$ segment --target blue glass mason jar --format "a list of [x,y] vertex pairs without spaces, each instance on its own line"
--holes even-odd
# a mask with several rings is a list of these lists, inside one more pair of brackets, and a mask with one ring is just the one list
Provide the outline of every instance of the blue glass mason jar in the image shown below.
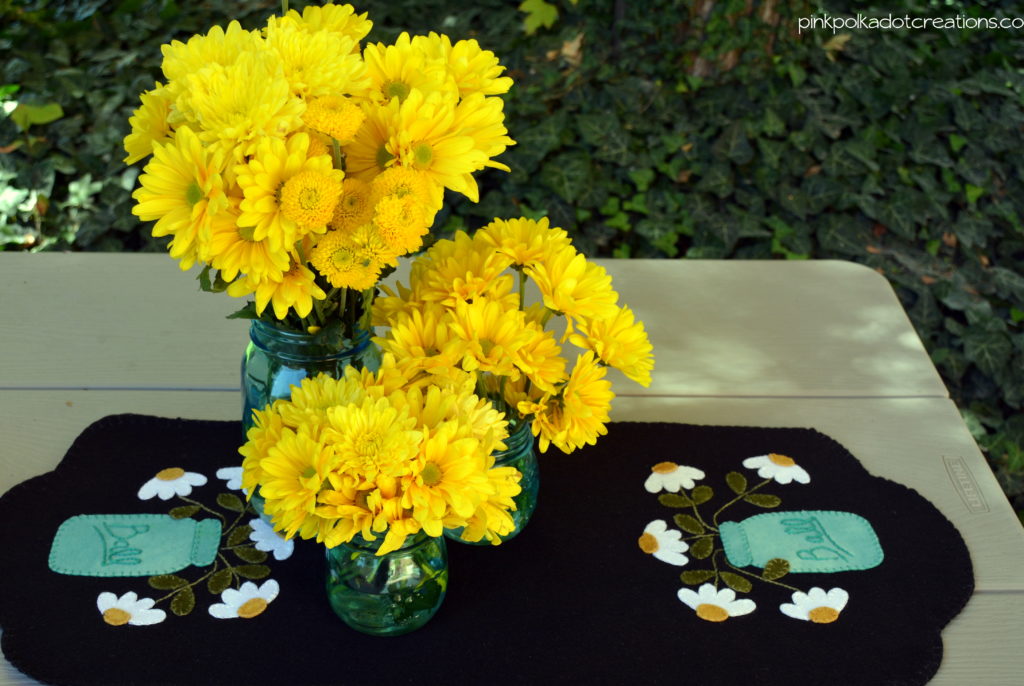
[[360,330],[354,338],[346,340],[343,346],[332,345],[315,336],[282,329],[255,319],[250,326],[250,341],[245,350],[241,365],[241,384],[243,399],[243,436],[252,425],[252,409],[261,409],[276,400],[290,398],[292,386],[298,386],[303,379],[325,373],[334,378],[340,378],[346,367],[367,368],[375,371],[380,367],[381,356],[379,348],[372,342],[370,332]]
[[329,602],[334,612],[350,627],[366,634],[384,636],[405,634],[421,627],[434,616],[445,596],[448,580],[448,563],[445,539],[421,533],[407,537],[402,547],[379,557],[376,552],[383,541],[383,535],[370,543],[358,535],[351,541],[326,550],[327,567],[326,588]]
[[[505,440],[506,449],[493,452],[496,467],[515,467],[522,475],[520,482],[521,492],[513,498],[517,509],[511,513],[514,525],[513,531],[501,538],[504,541],[511,540],[523,530],[531,518],[536,507],[539,490],[540,478],[534,437],[531,429],[532,422],[523,421],[514,427],[510,423],[511,433]],[[477,541],[466,541],[461,536],[463,529],[445,529],[445,536],[452,540],[473,545],[491,545],[486,538]]]

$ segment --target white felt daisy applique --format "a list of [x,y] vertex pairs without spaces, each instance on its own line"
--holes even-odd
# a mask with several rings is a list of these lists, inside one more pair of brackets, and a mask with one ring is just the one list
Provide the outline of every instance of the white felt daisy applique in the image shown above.
[[217,470],[216,475],[218,478],[226,481],[226,488],[233,490],[242,490],[242,475],[243,469],[240,465],[236,467],[225,467]]
[[284,560],[290,557],[294,550],[294,541],[283,538],[280,533],[274,530],[272,526],[261,519],[255,518],[250,521],[249,525],[252,530],[249,539],[253,541],[256,549],[262,551],[271,553],[276,561]]
[[743,460],[743,466],[752,469],[756,469],[760,477],[773,480],[780,484],[788,484],[794,481],[804,484],[810,483],[810,477],[806,470],[799,466],[793,458],[780,454],[770,453],[765,455],[748,458]]
[[695,487],[695,481],[705,477],[705,473],[699,469],[666,461],[658,463],[651,468],[651,473],[647,478],[644,485],[646,490],[651,493],[656,493],[662,490],[677,492],[682,488],[691,489]]
[[223,619],[243,618],[248,619],[260,615],[277,596],[279,592],[279,584],[274,580],[270,579],[257,586],[254,582],[248,581],[242,584],[239,589],[228,589],[222,592],[221,597],[222,602],[209,606],[209,614],[216,618]]
[[688,588],[683,588],[679,590],[677,595],[681,601],[695,611],[699,618],[712,622],[721,622],[733,617],[749,614],[755,610],[756,605],[752,599],[736,599],[734,590],[728,588],[716,589],[714,585],[707,583],[700,586],[696,592]]
[[155,602],[152,598],[139,598],[135,592],[129,592],[119,597],[111,592],[101,592],[97,598],[97,607],[102,616],[104,622],[112,626],[122,626],[126,624],[134,626],[143,626],[156,624],[165,620],[166,614],[163,610],[153,609]]
[[177,467],[173,467],[162,470],[144,484],[138,492],[138,498],[142,500],[148,500],[156,496],[163,500],[168,500],[175,496],[186,496],[190,494],[193,487],[201,486],[207,483],[207,478],[200,474],[186,471]]
[[840,587],[833,588],[827,592],[821,587],[813,587],[806,593],[797,591],[792,594],[792,603],[780,604],[780,611],[784,614],[795,619],[821,624],[831,623],[837,620],[848,602],[849,596],[848,592]]
[[645,553],[650,554],[662,561],[673,565],[680,566],[687,564],[688,558],[684,553],[688,551],[689,545],[681,540],[682,534],[679,530],[670,530],[664,520],[654,520],[647,525],[638,542],[640,549]]

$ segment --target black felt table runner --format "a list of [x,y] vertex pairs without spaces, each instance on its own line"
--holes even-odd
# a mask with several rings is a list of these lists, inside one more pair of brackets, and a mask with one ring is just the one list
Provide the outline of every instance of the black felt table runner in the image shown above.
[[[187,497],[208,504],[228,490],[215,471],[239,463],[240,424],[118,415],[97,422],[80,435],[56,471],[21,483],[0,499],[0,622],[4,655],[24,673],[52,684],[549,684],[920,684],[929,681],[942,660],[941,629],[961,610],[973,591],[972,565],[964,542],[952,524],[914,490],[872,475],[836,441],[814,430],[699,426],[663,423],[615,423],[599,443],[568,456],[553,451],[541,456],[541,491],[534,517],[520,537],[494,548],[449,543],[450,579],[447,596],[436,616],[422,629],[401,637],[373,638],[348,629],[330,610],[324,594],[324,551],[313,542],[300,541],[289,559],[265,561],[281,590],[262,614],[250,619],[215,619],[206,609],[220,598],[197,584],[195,610],[181,617],[166,609],[166,620],[149,626],[111,626],[103,622],[96,600],[103,592],[158,598],[166,593],[149,587],[145,578],[103,578],[53,573],[47,562],[60,523],[78,514],[165,513],[188,502],[138,498],[139,487],[162,469],[177,467],[209,477]],[[757,610],[719,622],[704,621],[678,597],[682,572],[725,566],[720,553],[675,567],[646,554],[637,543],[649,522],[661,519],[674,529],[693,508],[672,508],[643,487],[654,464],[672,462],[700,469],[714,498],[700,507],[711,513],[731,500],[728,519],[737,520],[774,510],[851,512],[871,522],[885,559],[870,569],[822,573],[792,573],[779,579],[803,590],[842,588],[850,599],[834,623],[817,623],[786,617],[778,608],[792,601],[792,590],[759,579],[735,597],[756,601]],[[767,483],[757,492],[780,500],[774,508],[740,499],[726,482],[729,471],[743,474],[751,485],[763,481],[743,460],[772,452],[789,456],[811,477],[809,483]],[[752,566],[736,576],[751,579],[762,571]],[[193,567],[179,574],[197,579],[203,571]]]

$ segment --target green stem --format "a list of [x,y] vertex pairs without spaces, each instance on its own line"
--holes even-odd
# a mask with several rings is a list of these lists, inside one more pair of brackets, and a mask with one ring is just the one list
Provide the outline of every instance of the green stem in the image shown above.
[[205,574],[194,581],[182,586],[177,587],[158,599],[154,600],[154,606],[155,605],[171,597],[185,588],[191,588],[197,585],[211,576],[219,569],[215,561],[211,569]]
[[704,527],[713,531],[717,533],[718,528],[707,523],[701,516],[696,503],[692,499],[692,491],[691,494],[691,509],[693,510],[695,517]]
[[747,576],[756,580],[776,585],[787,589],[791,591],[800,591],[796,587],[785,584],[776,580],[767,579],[762,576],[757,575],[740,568],[733,566],[726,558],[725,562],[731,569],[740,574]]
[[226,520],[221,514],[197,501],[183,496],[177,496],[182,500],[195,506],[197,506],[201,509],[217,517],[221,522],[222,526],[226,525]]
[[287,14],[289,10],[289,0],[281,0],[281,17]]
[[344,169],[344,165],[339,141],[332,137],[332,161],[334,169],[342,170]]
[[768,478],[753,487],[741,493],[718,509],[713,516],[713,522],[716,527],[719,525],[718,518],[721,513],[728,507],[772,481],[772,479]]
[[527,276],[524,270],[520,269],[518,274],[519,298],[519,311],[525,311],[525,292],[527,280]]

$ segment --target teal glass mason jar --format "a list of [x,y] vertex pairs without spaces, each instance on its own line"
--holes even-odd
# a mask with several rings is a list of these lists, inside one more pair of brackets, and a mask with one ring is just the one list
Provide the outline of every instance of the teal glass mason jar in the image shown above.
[[[493,452],[496,467],[515,467],[522,475],[520,482],[521,492],[513,498],[517,509],[510,513],[514,523],[513,531],[501,539],[504,541],[511,540],[523,530],[531,518],[536,507],[539,490],[540,478],[535,444],[536,440],[532,433],[531,421],[524,421],[515,426],[510,425],[511,433],[505,440],[506,449]],[[473,545],[491,545],[485,538],[478,541],[466,541],[461,536],[463,529],[445,529],[445,536],[452,540]]]
[[407,538],[403,547],[381,556],[376,555],[384,536],[370,542],[358,535],[351,541],[326,550],[327,565],[326,588],[329,602],[334,612],[350,627],[366,634],[381,636],[401,635],[419,629],[434,616],[445,596],[448,580],[448,561],[444,537],[431,537],[422,532]]
[[353,366],[359,369],[368,368],[375,371],[379,368],[381,359],[380,350],[371,340],[371,332],[359,331],[354,338],[346,340],[342,346],[327,343],[313,335],[284,330],[255,319],[250,326],[250,341],[245,350],[241,365],[241,384],[243,399],[243,436],[252,425],[252,409],[261,409],[276,400],[290,398],[292,386],[298,386],[303,379],[325,373],[334,378],[340,378],[346,367]]

